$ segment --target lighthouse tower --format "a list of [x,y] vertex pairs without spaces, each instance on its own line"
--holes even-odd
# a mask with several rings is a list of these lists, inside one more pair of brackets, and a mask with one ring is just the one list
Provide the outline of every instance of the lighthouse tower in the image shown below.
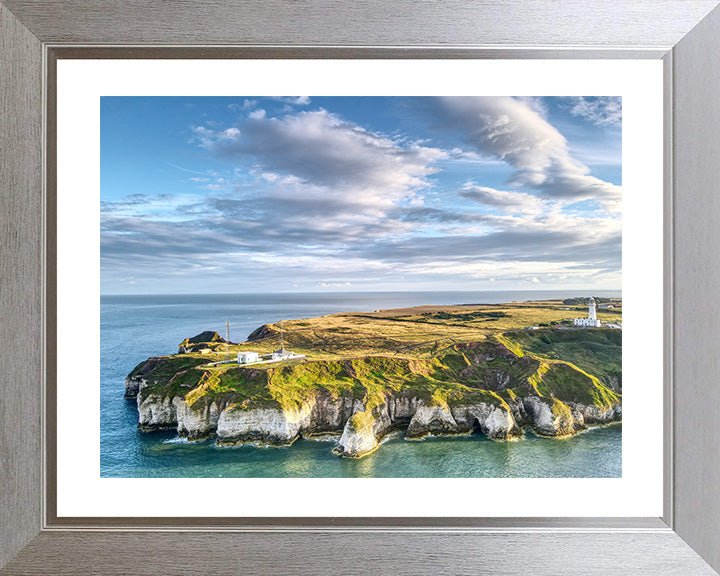
[[591,297],[589,300],[589,309],[588,316],[589,320],[593,321],[597,320],[596,313],[596,304],[595,299]]
[[591,297],[589,299],[588,318],[577,318],[573,320],[574,326],[589,327],[601,327],[602,325],[601,321],[597,319],[596,308],[596,303],[595,299]]

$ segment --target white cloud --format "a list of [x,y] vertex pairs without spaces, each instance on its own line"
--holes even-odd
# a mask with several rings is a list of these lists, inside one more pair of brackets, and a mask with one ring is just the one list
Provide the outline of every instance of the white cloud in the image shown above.
[[482,154],[491,154],[510,164],[515,170],[510,184],[534,188],[546,197],[570,202],[588,199],[595,199],[612,212],[620,211],[621,188],[590,175],[590,168],[571,157],[566,140],[559,131],[543,118],[529,102],[509,97],[447,97],[438,99],[438,112],[448,128],[461,130],[470,144]]
[[253,99],[247,99],[243,99],[242,104],[234,103],[229,104],[227,107],[229,109],[236,112],[243,110],[251,109],[257,105],[257,100]]
[[622,101],[621,97],[610,97],[605,96],[596,98],[582,97],[570,97],[570,113],[575,116],[583,117],[598,126],[619,126],[622,122]]
[[499,165],[503,162],[487,155],[481,155],[474,151],[465,150],[455,147],[448,152],[448,156],[453,160],[461,160],[475,164],[490,165]]
[[539,198],[529,193],[502,191],[487,187],[477,186],[471,183],[467,183],[460,192],[461,196],[487,206],[500,209],[506,212],[539,213],[543,208],[544,202]]
[[193,126],[192,131],[194,135],[199,141],[202,147],[206,148],[210,148],[218,142],[225,142],[237,140],[240,135],[240,130],[234,127],[228,128],[224,130],[217,130],[203,126]]
[[[253,161],[260,173],[269,173],[278,176],[276,189],[270,192],[284,199],[313,202],[324,200],[328,207],[343,204],[354,209],[377,211],[387,210],[403,199],[410,201],[418,192],[429,185],[427,177],[438,171],[435,162],[448,156],[444,151],[411,143],[399,143],[387,137],[374,133],[324,110],[320,110],[279,117],[252,116],[242,127],[242,138],[217,138],[205,147],[219,156],[243,162]],[[206,129],[201,134],[208,139],[210,131]]]
[[282,97],[274,97],[274,99],[287,104],[298,106],[305,106],[309,105],[311,101],[310,97],[306,96],[297,96],[295,97],[286,96]]
[[183,211],[186,207],[202,202],[202,197],[189,194],[132,194],[116,201],[101,201],[100,206],[101,218],[126,218],[135,219],[140,218],[148,220],[167,221],[186,221],[190,219]]

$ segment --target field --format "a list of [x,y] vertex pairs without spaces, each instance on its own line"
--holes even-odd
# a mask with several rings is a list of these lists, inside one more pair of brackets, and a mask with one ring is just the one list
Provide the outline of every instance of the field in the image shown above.
[[[212,360],[235,357],[239,351],[254,351],[265,354],[279,348],[281,328],[285,347],[312,360],[332,360],[372,355],[391,355],[404,358],[429,357],[452,345],[480,341],[499,333],[521,330],[529,327],[567,329],[574,332],[587,330],[571,328],[572,318],[587,316],[587,306],[583,304],[573,305],[557,300],[536,302],[521,302],[493,305],[428,306],[357,313],[342,313],[315,318],[283,321],[281,326],[277,323],[264,325],[249,335],[248,341],[238,344],[213,343]],[[598,316],[603,322],[622,323],[622,307],[620,299],[612,301],[613,310],[598,310]],[[543,353],[542,347],[538,347],[537,353]]]

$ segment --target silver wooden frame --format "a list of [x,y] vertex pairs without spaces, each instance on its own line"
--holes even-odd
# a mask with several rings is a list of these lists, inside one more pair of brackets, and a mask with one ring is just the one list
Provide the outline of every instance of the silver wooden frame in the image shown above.
[[[714,250],[720,243],[720,194],[714,193],[720,176],[720,0],[570,0],[499,0],[397,1],[309,0],[300,4],[273,0],[124,0],[0,0],[0,381],[0,574],[341,573],[601,574],[605,575],[714,574],[720,567],[720,433],[719,339],[715,334],[719,311],[720,259]],[[54,502],[54,324],[54,65],[58,58],[113,58],[117,57],[368,58],[663,58],[665,67],[665,394],[665,504],[663,518],[477,519],[73,519],[56,517]]]

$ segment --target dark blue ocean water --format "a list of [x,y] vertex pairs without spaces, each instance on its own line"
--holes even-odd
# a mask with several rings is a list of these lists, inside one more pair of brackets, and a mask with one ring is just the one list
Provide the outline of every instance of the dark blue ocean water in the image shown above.
[[123,399],[124,377],[140,362],[150,356],[174,353],[180,340],[206,330],[215,330],[224,336],[225,322],[231,322],[230,340],[240,341],[262,324],[279,320],[313,317],[331,313],[436,304],[494,303],[580,296],[620,297],[620,291],[499,291],[495,292],[400,292],[293,294],[102,296],[101,304],[101,476],[106,477],[621,477],[621,425],[596,428],[567,439],[539,438],[531,434],[516,442],[492,442],[481,436],[454,438],[431,438],[420,441],[406,441],[400,436],[389,438],[378,451],[360,460],[341,459],[331,454],[332,441],[300,440],[287,449],[246,446],[217,448],[212,441],[189,443],[179,439],[171,432],[144,434],[137,430],[136,402]]

